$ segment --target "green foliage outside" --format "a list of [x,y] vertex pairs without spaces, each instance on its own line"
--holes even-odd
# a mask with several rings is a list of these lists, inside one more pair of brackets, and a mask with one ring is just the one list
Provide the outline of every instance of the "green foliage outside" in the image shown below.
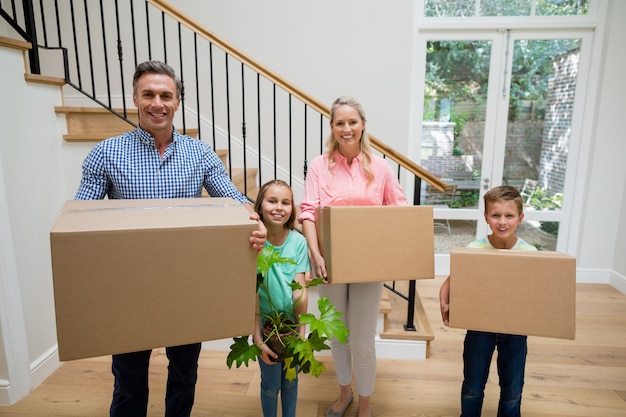
[[[470,17],[475,16],[475,4],[476,0],[425,0],[425,16],[432,17]],[[530,1],[526,0],[481,0],[478,16],[529,16],[531,13]],[[588,12],[589,0],[537,0],[535,11],[535,15],[539,16],[562,15],[586,15]]]
[[[489,41],[428,41],[427,46],[427,55],[424,98],[425,108],[424,120],[440,120],[439,102],[444,99],[449,99],[452,104],[450,114],[452,120],[455,116],[454,103],[468,102],[475,109],[481,109],[487,99],[491,46]],[[542,118],[545,111],[543,110],[548,92],[548,84],[552,66],[553,58],[567,53],[579,47],[579,39],[524,40],[516,40],[511,68],[510,104],[511,108],[510,118],[516,118],[516,109],[523,107],[521,102],[534,101],[539,110],[536,116]],[[482,115],[467,113],[463,121],[471,120]]]
[[[544,187],[536,187],[532,192],[528,205],[539,211],[546,210],[560,210],[562,206],[563,193],[557,193],[549,195]],[[559,222],[541,221],[540,224],[542,230],[556,237],[558,233]]]

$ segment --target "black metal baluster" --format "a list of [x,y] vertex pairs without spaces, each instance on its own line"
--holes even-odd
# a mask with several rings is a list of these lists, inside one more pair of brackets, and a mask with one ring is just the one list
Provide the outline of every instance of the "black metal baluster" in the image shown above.
[[262,171],[261,173],[262,165],[262,155],[261,132],[261,112],[260,89],[260,75],[261,74],[257,73],[257,124],[258,138],[257,142],[258,150],[257,154],[258,154],[258,167],[259,185],[260,188],[263,183],[262,178]]
[[195,33],[193,34],[194,44],[194,62],[196,85],[196,106],[197,106],[196,110],[197,118],[196,120],[198,132],[198,139],[202,140],[201,129],[201,115],[200,92],[200,85],[199,72],[198,57],[197,38],[197,34]]
[[245,67],[243,63],[241,63],[241,85],[242,101],[241,105],[242,107],[242,136],[243,152],[242,150],[243,158],[244,182],[244,195],[247,195],[248,190],[247,181],[247,172],[246,141],[246,123],[245,102],[246,104],[245,95],[245,78],[244,73]]
[[182,133],[186,135],[186,124],[185,107],[184,84],[185,86],[184,75],[183,59],[182,44],[181,25],[179,22],[177,26],[178,28],[178,37],[179,55],[180,77],[181,82],[182,86],[181,96],[182,110],[182,122],[183,126]]

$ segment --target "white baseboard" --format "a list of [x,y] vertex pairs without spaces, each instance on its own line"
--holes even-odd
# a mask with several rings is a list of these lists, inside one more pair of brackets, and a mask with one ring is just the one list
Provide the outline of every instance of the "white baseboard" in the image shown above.
[[425,341],[400,340],[398,339],[381,339],[377,337],[376,340],[376,354],[377,358],[384,359],[418,360],[426,360],[427,344]]
[[31,382],[33,391],[38,386],[61,366],[61,363],[58,356],[58,346],[55,345],[42,355],[34,362],[31,365]]
[[[418,360],[422,360],[426,359],[426,342],[422,341],[401,340],[393,339],[382,339],[376,336],[376,354],[378,358],[385,359]],[[219,351],[230,351],[230,346],[233,342],[232,338],[212,341],[202,343],[202,350]],[[321,356],[329,356],[331,351],[323,351],[316,355]]]
[[579,283],[607,284],[611,282],[610,281],[611,271],[608,270],[590,269],[577,268],[576,275],[576,282]]
[[14,403],[19,399],[15,389],[8,380],[0,380],[0,406],[10,405]]
[[623,293],[626,294],[626,276],[619,274],[618,274],[614,271],[612,271],[609,279],[609,283],[610,285],[618,290]]

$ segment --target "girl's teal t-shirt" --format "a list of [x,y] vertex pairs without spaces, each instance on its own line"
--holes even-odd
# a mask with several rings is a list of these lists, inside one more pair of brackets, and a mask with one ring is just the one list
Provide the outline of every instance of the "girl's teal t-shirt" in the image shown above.
[[[264,282],[265,286],[269,289],[269,298],[268,293],[263,286],[259,288],[259,307],[261,315],[266,315],[270,313],[272,308],[276,311],[291,312],[293,307],[293,296],[291,287],[289,285],[294,279],[296,273],[304,273],[310,270],[310,264],[306,239],[302,234],[291,229],[286,239],[282,246],[275,246],[275,250],[279,251],[281,257],[289,258],[296,262],[295,264],[287,263],[277,263],[272,266],[266,275]],[[268,241],[265,246],[272,246]]]

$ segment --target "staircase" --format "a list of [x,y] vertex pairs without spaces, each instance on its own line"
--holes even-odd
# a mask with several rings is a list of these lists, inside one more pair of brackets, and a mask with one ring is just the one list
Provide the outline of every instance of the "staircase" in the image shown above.
[[[380,309],[380,313],[383,317],[382,329],[380,329],[379,334],[381,340],[393,343],[393,341],[403,341],[416,346],[411,349],[416,349],[414,357],[417,359],[424,359],[429,357],[430,351],[430,344],[434,339],[434,334],[424,307],[421,301],[420,297],[416,297],[414,313],[415,327],[415,331],[408,331],[403,328],[406,321],[406,301],[391,291],[385,290],[382,297]],[[395,287],[404,293],[408,292],[408,281],[395,281]],[[397,350],[392,358],[399,356]]]
[[[68,133],[63,135],[63,139],[68,142],[97,142],[107,138],[117,136],[127,131],[134,130],[134,126],[103,107],[81,107],[55,106],[55,112],[65,116]],[[254,201],[258,193],[257,174],[257,168],[249,168],[245,170],[241,168],[231,168],[231,179],[240,192],[245,193],[245,184],[249,185],[247,196]],[[138,109],[126,109],[127,118],[133,122],[138,124]],[[228,151],[217,149],[217,153],[228,172]],[[186,135],[196,137],[199,129],[186,128]],[[115,109],[116,113],[123,114],[124,109]],[[205,189],[202,195],[209,197]]]
[[[434,338],[433,332],[420,299],[417,297],[415,308],[415,331],[405,331],[403,326],[406,320],[406,302],[392,292],[384,290],[379,312],[381,318],[378,325],[377,351],[380,358],[413,357],[417,359],[429,357],[430,343]],[[106,109],[99,107],[79,107],[57,106],[54,112],[65,116],[68,133],[63,135],[63,139],[68,142],[97,142],[123,133],[134,129],[133,125],[120,118]],[[247,176],[248,192],[248,197],[252,199],[256,198],[258,191],[256,168],[248,168],[245,173],[243,168],[233,168],[231,173],[233,182],[241,192],[245,192],[243,177]],[[136,123],[138,122],[138,114],[137,109],[126,109],[127,118]],[[228,169],[228,151],[217,149],[217,154]],[[198,129],[187,129],[186,134],[192,137],[197,136]],[[406,291],[401,282],[395,284],[402,291]],[[209,197],[205,189],[202,196]],[[123,109],[116,109],[118,113],[122,114]],[[404,354],[399,354],[400,349],[405,350]]]
[[[384,290],[381,302],[376,342],[378,358],[396,358],[427,359],[430,349],[430,342],[434,340],[434,335],[420,298],[416,296],[415,315],[415,331],[404,331],[406,319],[406,301],[392,292]],[[98,107],[82,107],[58,106],[53,110],[66,118],[67,134],[63,134],[63,140],[69,143],[78,142],[97,142],[107,138],[119,135],[126,131],[133,130],[134,126],[104,108]],[[257,168],[242,169],[234,166],[230,171],[232,181],[240,191],[245,192],[244,181],[248,184],[248,198],[255,199],[258,193]],[[62,78],[32,74],[25,72],[25,81],[62,86],[66,83]],[[0,37],[0,45],[23,50],[30,48],[30,43]],[[207,348],[228,349],[231,340],[223,341],[206,342]],[[219,149],[215,151],[228,170],[228,151]],[[126,109],[127,118],[137,123],[137,109]],[[198,133],[198,129],[187,129],[185,133],[194,138]],[[402,286],[408,284],[396,282],[396,288],[402,291],[407,290]],[[123,109],[116,109],[118,113],[123,114]]]

